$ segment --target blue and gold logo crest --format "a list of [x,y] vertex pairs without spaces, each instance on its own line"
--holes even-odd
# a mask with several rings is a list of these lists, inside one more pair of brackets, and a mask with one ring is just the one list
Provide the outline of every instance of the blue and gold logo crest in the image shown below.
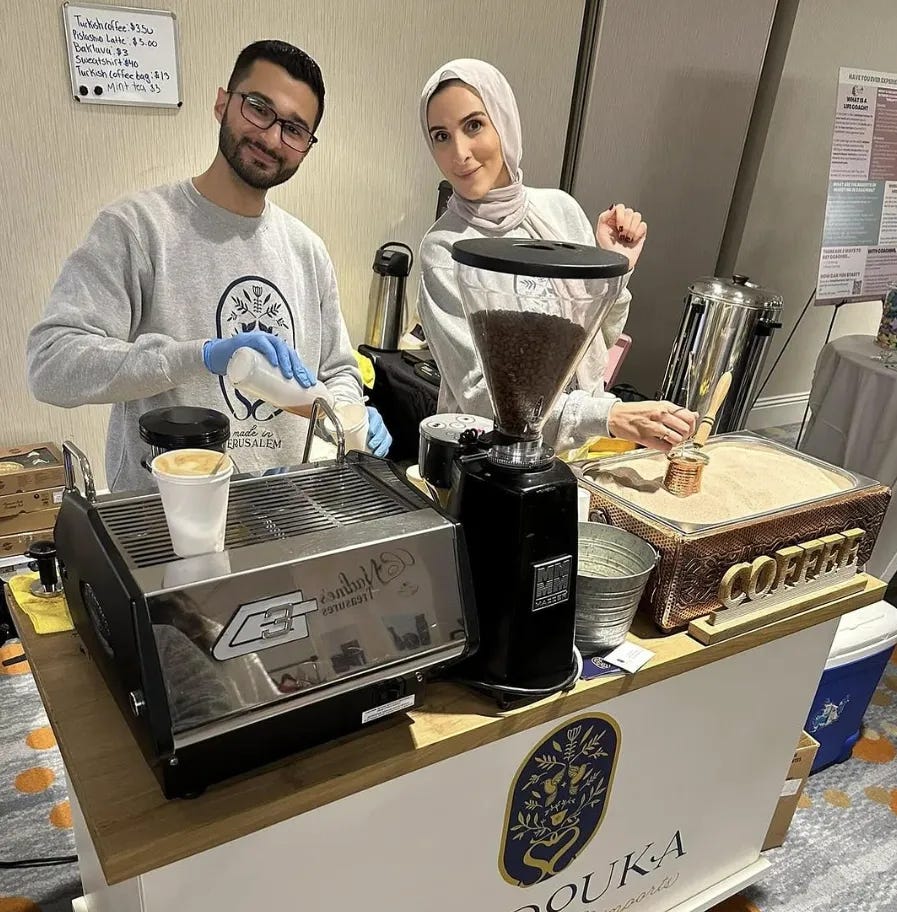
[[610,793],[620,745],[620,734],[617,724],[607,716],[596,714],[569,721],[546,737],[529,755],[521,766],[509,792],[499,866],[503,878],[514,886],[528,887],[554,876],[571,864],[586,847],[602,822]]

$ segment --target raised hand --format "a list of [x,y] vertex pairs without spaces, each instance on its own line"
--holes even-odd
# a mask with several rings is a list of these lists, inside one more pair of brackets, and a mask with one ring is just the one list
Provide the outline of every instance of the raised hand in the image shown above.
[[643,221],[640,213],[622,204],[613,204],[599,216],[595,231],[596,243],[602,249],[622,254],[628,258],[630,270],[634,269],[642,251],[647,233],[647,224]]

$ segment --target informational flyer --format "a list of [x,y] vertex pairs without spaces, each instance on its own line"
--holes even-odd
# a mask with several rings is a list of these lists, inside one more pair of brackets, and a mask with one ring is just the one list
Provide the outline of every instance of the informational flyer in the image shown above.
[[889,282],[897,281],[897,75],[842,67],[839,72],[839,83],[831,155],[827,202],[817,283],[816,304],[828,304],[843,301],[870,300],[885,296]]

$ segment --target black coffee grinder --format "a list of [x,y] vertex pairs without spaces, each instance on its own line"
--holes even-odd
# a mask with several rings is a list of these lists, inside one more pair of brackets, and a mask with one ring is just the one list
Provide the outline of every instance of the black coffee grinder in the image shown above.
[[622,289],[629,262],[623,256],[584,245],[515,238],[461,240],[453,245],[456,277],[493,408],[494,432],[463,437],[453,465],[448,511],[461,521],[467,542],[480,625],[481,645],[476,655],[458,667],[457,677],[498,697],[502,704],[538,698],[574,685],[581,667],[574,645],[578,529],[577,482],[571,470],[542,441],[542,429],[559,394],[567,387],[579,362]]

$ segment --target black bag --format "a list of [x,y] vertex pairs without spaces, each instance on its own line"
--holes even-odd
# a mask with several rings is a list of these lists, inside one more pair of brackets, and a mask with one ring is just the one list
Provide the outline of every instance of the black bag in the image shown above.
[[637,402],[648,401],[649,397],[644,395],[632,386],[628,384],[618,384],[607,391],[624,402]]
[[418,459],[419,425],[422,420],[436,413],[439,385],[439,376],[435,362],[414,352],[378,349],[362,344],[357,350],[370,359],[374,365],[376,376],[374,387],[365,389],[369,403],[379,411],[393,439],[388,456],[395,462],[414,464]]

